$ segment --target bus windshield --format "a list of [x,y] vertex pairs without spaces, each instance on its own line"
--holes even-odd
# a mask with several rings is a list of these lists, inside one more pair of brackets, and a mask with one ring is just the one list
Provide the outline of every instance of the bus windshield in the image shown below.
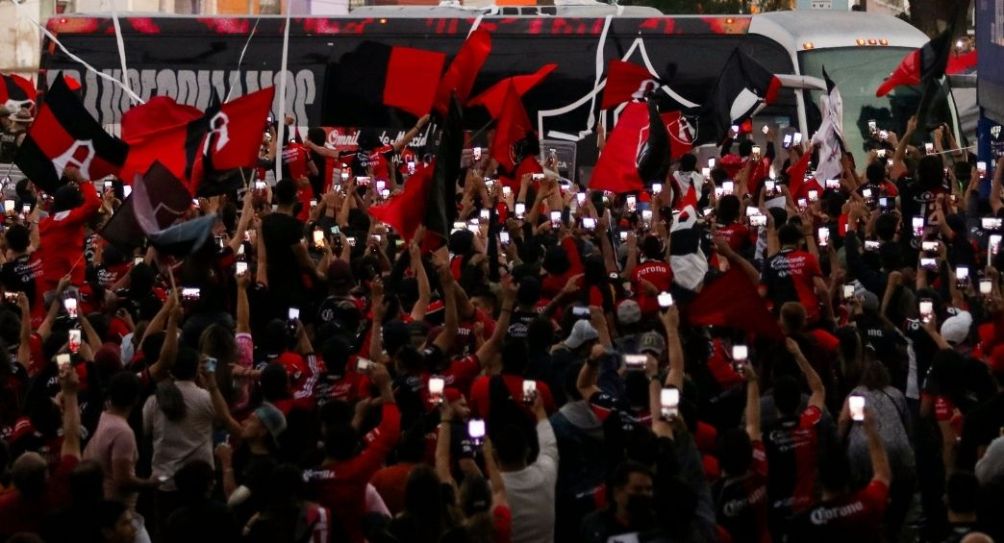
[[[884,97],[876,97],[875,91],[883,81],[912,49],[891,47],[871,48],[854,47],[803,51],[799,57],[802,75],[822,78],[823,67],[838,87],[843,100],[843,122],[846,148],[860,158],[861,153],[869,148],[870,135],[868,121],[875,120],[878,130],[891,130],[901,135],[909,117],[915,113],[920,100],[920,86],[900,86]],[[928,126],[943,122],[953,126],[944,84],[943,84],[927,122]],[[818,127],[821,119],[819,107],[821,91],[812,90],[806,93],[806,111],[810,134]]]

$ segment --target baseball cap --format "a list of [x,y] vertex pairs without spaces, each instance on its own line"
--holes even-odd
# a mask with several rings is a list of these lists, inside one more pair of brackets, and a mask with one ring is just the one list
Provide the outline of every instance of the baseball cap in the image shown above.
[[269,402],[265,402],[253,412],[267,430],[273,439],[277,439],[286,429],[286,419],[283,413],[277,408]]
[[572,349],[577,349],[588,341],[592,341],[599,338],[598,333],[589,321],[585,320],[578,320],[575,324],[568,338],[563,342]]
[[942,324],[940,332],[943,338],[948,342],[956,345],[965,342],[968,337],[973,320],[971,314],[965,311],[960,311],[955,315],[945,320]]
[[639,340],[639,351],[644,353],[647,352],[652,354],[657,358],[661,357],[664,354],[666,347],[665,341],[661,335],[652,331],[642,334]]

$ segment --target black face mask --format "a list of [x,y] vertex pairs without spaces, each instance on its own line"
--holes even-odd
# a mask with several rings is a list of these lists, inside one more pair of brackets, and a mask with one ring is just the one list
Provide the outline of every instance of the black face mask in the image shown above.
[[655,518],[653,506],[653,497],[646,495],[639,494],[629,496],[626,508],[631,520],[631,528],[636,530],[643,531],[653,528],[655,524]]

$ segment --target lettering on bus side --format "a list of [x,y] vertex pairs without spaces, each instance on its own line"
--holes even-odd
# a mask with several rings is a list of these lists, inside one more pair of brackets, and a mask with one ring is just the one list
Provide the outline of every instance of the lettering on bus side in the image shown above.
[[[127,69],[129,87],[145,101],[154,96],[164,95],[175,99],[178,103],[207,110],[215,93],[223,99],[229,94],[231,100],[273,85],[276,89],[272,112],[277,115],[281,74],[272,70],[245,70]],[[112,125],[120,123],[123,112],[134,106],[130,98],[118,85],[91,72],[69,69],[51,69],[46,73],[50,85],[61,72],[82,82],[82,100],[87,110],[103,125]],[[294,116],[301,124],[317,116],[313,110],[318,98],[317,74],[308,68],[295,71],[287,71],[286,84],[286,113]],[[116,80],[121,80],[121,69],[105,69],[101,71]]]

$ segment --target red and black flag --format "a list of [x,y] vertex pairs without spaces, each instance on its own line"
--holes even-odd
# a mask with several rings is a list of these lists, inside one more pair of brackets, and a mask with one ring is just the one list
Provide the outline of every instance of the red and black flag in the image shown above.
[[781,82],[777,77],[755,60],[736,47],[727,61],[708,99],[702,108],[701,117],[705,121],[698,134],[698,140],[703,143],[714,141],[726,133],[730,126],[753,116],[762,109],[775,101],[781,88]]
[[876,90],[876,97],[884,96],[900,85],[917,85],[924,81],[940,79],[944,75],[950,54],[954,27],[950,27],[938,36],[932,39],[920,48],[908,53],[894,70]]
[[656,181],[660,182],[665,178],[671,159],[669,137],[665,122],[659,114],[654,103],[632,102],[625,107],[602,150],[592,173],[589,186],[590,190],[607,190],[618,194],[645,190],[645,182]]
[[411,240],[420,225],[425,225],[426,232],[422,242],[424,250],[431,250],[443,245],[448,238],[456,213],[455,197],[456,185],[460,172],[460,163],[464,140],[460,104],[454,99],[441,131],[437,154],[430,165],[421,167],[406,181],[403,191],[384,204],[370,207],[369,212],[374,218],[393,227],[406,240]]
[[21,109],[33,109],[35,104],[36,96],[36,89],[30,80],[14,74],[6,75],[0,73],[0,102],[7,111],[12,114],[17,112]]
[[23,173],[42,190],[51,193],[61,186],[64,170],[69,167],[77,167],[84,179],[98,179],[111,175],[117,175],[126,158],[128,147],[126,143],[108,134],[87,111],[80,100],[67,86],[63,78],[59,76],[46,93],[44,102],[18,151],[14,161]]
[[510,84],[514,85],[517,95],[521,97],[541,83],[547,76],[557,68],[557,64],[547,64],[531,74],[513,76],[500,81],[466,103],[469,108],[480,105],[485,107],[493,118],[497,118],[501,112]]
[[433,183],[434,162],[420,166],[407,180],[401,193],[394,196],[384,203],[379,205],[370,206],[368,210],[371,216],[377,220],[390,226],[406,241],[410,242],[418,228],[424,221],[426,197]]
[[[324,101],[334,115],[351,119],[371,118],[375,115],[386,116],[386,106],[395,107],[417,117],[429,113],[436,98],[445,63],[446,55],[442,53],[364,40],[353,50],[344,54],[337,62],[329,67],[327,79],[333,82]],[[333,116],[324,114],[325,119]]]
[[216,193],[212,184],[202,182],[221,172],[256,166],[266,120],[274,98],[274,88],[270,87],[220,105],[216,103],[205,112],[176,103],[169,98],[163,97],[132,109],[122,118],[123,136],[130,145],[129,159],[123,170],[123,179],[130,183],[135,175],[145,173],[155,161],[159,161],[176,177],[184,181],[190,193],[210,195]]
[[522,147],[527,138],[532,136],[532,125],[528,115],[522,104],[517,89],[511,81],[496,121],[496,128],[490,151],[491,155],[503,170],[512,172],[523,159]]
[[491,52],[492,48],[491,34],[485,28],[479,28],[469,35],[452,61],[439,83],[434,106],[434,110],[442,117],[447,116],[450,105],[451,96],[455,96],[462,104],[466,102],[473,88],[476,78]]
[[655,91],[662,85],[662,81],[655,75],[650,72],[646,67],[616,59],[611,59],[608,64],[601,109],[610,109],[622,103],[634,100],[642,100]]
[[134,203],[137,193],[135,189],[137,179],[141,179],[145,187],[144,191],[148,196],[148,205],[151,210],[144,220],[149,221],[151,216],[157,230],[165,229],[182,219],[190,209],[192,199],[187,187],[160,162],[155,162],[145,174],[136,175],[131,181],[134,187],[132,194],[125,199],[102,229],[101,234],[108,242],[127,253],[142,244],[146,236],[137,219]]

